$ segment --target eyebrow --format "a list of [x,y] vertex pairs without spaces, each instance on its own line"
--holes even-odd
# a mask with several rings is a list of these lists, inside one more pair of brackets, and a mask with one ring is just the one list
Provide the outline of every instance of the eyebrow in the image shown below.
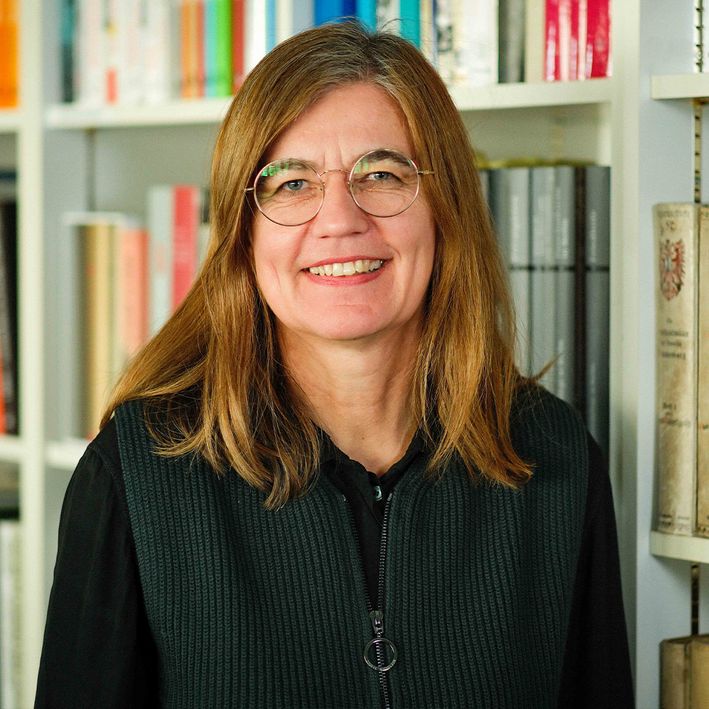
[[[409,159],[406,152],[398,149],[381,147],[365,151],[354,158],[351,163],[350,168],[360,159],[366,155],[373,160],[382,159],[388,157],[392,157],[392,154],[397,154]],[[284,163],[291,167],[303,167],[312,169],[319,174],[322,172],[314,162],[309,160],[293,157],[286,157],[282,158],[277,158],[268,164],[279,164]],[[406,164],[405,160],[400,160],[400,164]],[[338,168],[326,168],[329,170]]]

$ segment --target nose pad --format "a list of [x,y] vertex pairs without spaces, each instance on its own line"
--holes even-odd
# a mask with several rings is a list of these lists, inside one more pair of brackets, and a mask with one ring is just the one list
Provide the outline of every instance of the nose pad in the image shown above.
[[[351,192],[348,180],[349,174],[346,170],[339,168],[324,171],[320,176],[323,187],[323,202],[316,218],[323,228],[325,233],[335,233],[353,230],[352,218],[354,214],[357,223],[354,228],[357,232],[366,223],[366,214],[356,203]],[[324,181],[327,174],[337,172],[344,174],[342,181],[330,179],[328,186]]]

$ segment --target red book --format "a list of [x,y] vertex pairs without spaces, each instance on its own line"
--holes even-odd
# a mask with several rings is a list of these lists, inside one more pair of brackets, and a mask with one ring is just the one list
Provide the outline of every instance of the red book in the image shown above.
[[123,363],[138,351],[146,341],[148,336],[148,231],[137,224],[127,224],[122,227],[118,247],[118,333],[118,342]]
[[172,305],[173,311],[180,305],[192,285],[197,270],[199,245],[200,203],[200,187],[185,185],[178,185],[173,188],[173,224]]
[[585,65],[585,78],[596,78],[609,77],[611,73],[610,26],[610,0],[587,0],[587,31]]
[[545,55],[543,76],[546,81],[558,81],[561,76],[560,56],[559,15],[559,4],[560,0],[546,0],[545,11]]
[[243,81],[245,74],[245,0],[232,0],[232,55],[233,77],[233,93],[237,91]]

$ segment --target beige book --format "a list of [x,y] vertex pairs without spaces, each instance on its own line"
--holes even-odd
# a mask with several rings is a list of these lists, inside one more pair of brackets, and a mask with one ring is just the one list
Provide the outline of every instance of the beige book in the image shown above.
[[709,636],[705,635],[693,637],[690,644],[690,671],[689,694],[689,709],[705,709],[709,708]]
[[661,696],[660,709],[689,709],[689,670],[690,666],[689,655],[691,636],[661,640],[660,646],[661,672]]
[[91,438],[97,433],[102,412],[107,401],[111,384],[112,362],[113,299],[112,294],[113,275],[112,270],[113,260],[112,255],[114,226],[109,222],[98,221],[80,226],[81,254],[83,273],[82,293],[83,297],[83,318],[82,327],[84,382],[82,402],[82,435]]
[[526,5],[525,28],[525,82],[529,83],[543,81],[544,75],[545,30],[545,0],[528,0]]
[[701,214],[699,238],[698,275],[698,363],[697,386],[697,508],[696,533],[701,536],[709,537],[709,209],[702,209]]
[[692,535],[695,525],[696,501],[696,330],[697,289],[696,284],[696,250],[700,207],[690,203],[656,204],[653,210],[654,228],[656,283],[656,446],[657,500],[656,527],[659,531],[683,535]]

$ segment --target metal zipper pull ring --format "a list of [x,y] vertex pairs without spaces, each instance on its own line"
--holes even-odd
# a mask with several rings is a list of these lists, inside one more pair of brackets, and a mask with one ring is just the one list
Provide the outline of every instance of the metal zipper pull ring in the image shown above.
[[[397,662],[398,652],[393,642],[386,638],[374,638],[367,643],[364,652],[364,659],[367,665],[372,669],[379,672],[388,672]],[[391,659],[387,665],[381,666],[372,662],[369,657],[370,651],[374,646],[377,658],[381,649],[384,653],[388,646]]]

